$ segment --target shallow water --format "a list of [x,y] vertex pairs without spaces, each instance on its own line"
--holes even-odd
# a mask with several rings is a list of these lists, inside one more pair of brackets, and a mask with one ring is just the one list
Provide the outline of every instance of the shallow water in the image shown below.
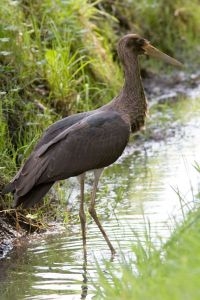
[[[118,264],[123,254],[127,257],[132,256],[131,245],[139,238],[142,242],[148,232],[156,246],[168,238],[178,222],[182,220],[184,213],[195,205],[194,199],[199,187],[200,177],[193,165],[195,161],[200,161],[200,110],[194,105],[186,105],[182,126],[178,125],[174,136],[159,142],[145,142],[139,151],[130,144],[118,162],[105,170],[101,179],[96,208],[105,229],[117,251],[118,255],[114,259],[113,264]],[[38,299],[91,299],[94,293],[93,283],[97,278],[96,262],[104,267],[103,260],[110,260],[109,250],[99,231],[89,217],[87,238],[88,250],[87,257],[88,261],[87,270],[84,269],[81,234],[77,215],[78,211],[77,183],[73,178],[70,182],[70,187],[73,191],[69,200],[72,220],[64,232],[37,238],[28,245],[22,243],[4,260],[0,264],[0,300]],[[183,199],[181,203],[177,194],[174,190],[179,191]],[[91,187],[89,183],[86,188],[89,193]],[[92,179],[89,175],[88,182]]]

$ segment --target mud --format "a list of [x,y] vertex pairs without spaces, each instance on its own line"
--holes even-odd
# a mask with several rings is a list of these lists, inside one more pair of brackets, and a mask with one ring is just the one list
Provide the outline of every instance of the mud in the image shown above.
[[21,235],[11,224],[11,222],[10,217],[6,216],[6,214],[2,212],[0,214],[0,258],[1,258],[5,257],[8,252],[13,248],[13,241],[17,238],[21,236]]
[[200,96],[200,71],[194,74],[186,74],[183,72],[176,73],[169,76],[169,75],[162,76],[148,72],[142,72],[144,78],[143,83],[147,97],[150,102],[150,106],[157,103],[163,103],[171,101],[171,102],[176,101],[182,97],[187,97],[194,98]]

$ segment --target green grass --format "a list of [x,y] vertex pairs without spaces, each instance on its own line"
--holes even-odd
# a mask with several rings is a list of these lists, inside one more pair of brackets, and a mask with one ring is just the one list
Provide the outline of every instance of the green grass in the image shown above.
[[[189,62],[195,64],[199,63],[198,53],[200,22],[199,16],[200,12],[199,0],[190,1],[188,0],[174,0],[162,1],[156,0],[128,1],[121,1],[119,0],[115,2],[115,10],[113,9],[114,14],[118,8],[117,14],[125,18],[131,31],[135,31],[146,37],[148,39],[155,45],[170,55],[175,56],[187,64]],[[156,63],[149,61],[151,66],[155,67]]]
[[[198,1],[180,0],[167,1],[162,0],[122,1],[90,1],[84,0],[52,1],[48,0],[14,1],[2,0],[0,7],[0,125],[0,188],[11,179],[30,152],[37,140],[48,125],[64,116],[74,113],[99,107],[107,102],[118,93],[123,81],[123,77],[116,53],[116,44],[119,37],[129,32],[136,32],[141,34],[162,50],[189,64],[193,63],[193,69],[199,61],[198,49],[199,45],[200,19],[200,7]],[[117,273],[121,275],[120,280],[111,264],[107,265],[109,276],[101,274],[99,282],[102,287],[102,293],[97,295],[97,299],[137,299],[160,300],[170,299],[191,300],[200,299],[199,291],[200,277],[199,233],[200,229],[199,211],[195,210],[185,221],[183,225],[175,232],[170,240],[160,251],[156,250],[151,242],[147,241],[149,247],[139,244],[132,249],[136,255],[136,261],[123,262]],[[28,217],[43,221],[45,209],[51,212],[46,217],[68,221],[68,213],[61,208],[66,195],[62,195],[63,191],[58,184],[56,188],[57,202],[48,200],[55,200],[55,196],[47,196],[41,210],[32,210]],[[162,106],[159,119],[155,114],[154,127],[160,127],[171,112],[169,108]],[[12,196],[0,199],[0,209],[10,208],[12,201]],[[143,64],[156,70],[161,68],[156,60],[143,59]],[[176,118],[182,118],[182,103],[177,103]],[[161,66],[166,73],[166,64]],[[199,164],[194,165],[199,171]]]
[[[133,299],[142,300],[189,300],[191,299],[196,300],[200,299],[200,291],[199,287],[200,283],[200,241],[199,237],[200,229],[200,212],[199,205],[196,205],[196,208],[186,216],[182,224],[178,225],[171,237],[165,245],[164,243],[158,251],[152,243],[149,234],[146,235],[146,240],[142,245],[140,241],[133,246],[132,250],[135,255],[135,260],[125,256],[119,267],[114,267],[112,263],[106,263],[106,272],[99,270],[99,279],[97,289],[96,299],[135,300]],[[197,162],[194,167],[199,171],[199,165]],[[200,199],[198,194],[197,199]]]
[[[1,130],[0,141],[0,170],[1,186],[10,179],[30,152],[33,146],[44,130],[50,124],[62,117],[78,111],[88,110],[106,103],[115,93],[114,86],[117,86],[117,80],[114,74],[107,76],[106,70],[114,71],[110,49],[104,50],[106,43],[98,30],[93,23],[94,19],[100,19],[101,15],[94,5],[86,1],[56,1],[52,2],[47,0],[43,1],[14,2],[3,0],[0,10],[1,23],[0,28],[0,64],[1,72],[0,76],[1,110],[0,126]],[[113,76],[115,78],[112,89],[110,83]],[[104,61],[102,64],[102,55],[104,55]]]
[[[47,126],[56,120],[73,113],[96,108],[111,100],[118,92],[123,83],[123,75],[116,54],[116,44],[119,37],[128,32],[138,32],[148,38],[163,50],[168,50],[169,54],[175,54],[177,49],[183,57],[189,56],[191,49],[195,54],[199,29],[199,6],[197,0],[191,3],[186,0],[170,1],[166,6],[164,1],[143,1],[137,3],[133,1],[116,1],[114,6],[108,1],[69,0],[65,1],[58,0],[54,1],[47,0],[41,1],[14,1],[2,0],[0,8],[0,94],[1,98],[0,125],[0,182],[1,186],[10,179],[30,152],[34,144]],[[129,24],[129,29],[124,28],[117,10],[121,13]],[[157,62],[152,60],[151,65],[157,66]],[[176,11],[177,17],[173,17]]]

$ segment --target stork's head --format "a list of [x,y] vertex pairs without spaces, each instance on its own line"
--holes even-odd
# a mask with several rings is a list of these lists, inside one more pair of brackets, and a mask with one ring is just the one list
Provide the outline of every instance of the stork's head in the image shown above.
[[180,62],[164,53],[159,50],[151,45],[149,41],[141,37],[137,34],[127,34],[119,40],[118,47],[118,54],[123,63],[125,59],[129,57],[130,59],[133,54],[136,56],[144,54],[155,57],[175,66],[179,67],[183,66]]

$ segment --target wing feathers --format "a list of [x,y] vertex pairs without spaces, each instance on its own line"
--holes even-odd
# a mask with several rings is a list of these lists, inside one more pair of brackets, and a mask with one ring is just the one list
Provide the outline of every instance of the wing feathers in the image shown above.
[[38,156],[34,156],[33,158],[26,163],[25,163],[24,167],[21,172],[20,175],[16,181],[15,186],[15,192],[17,196],[21,196],[26,195],[28,191],[32,189],[32,187],[36,184],[38,180],[45,171],[48,165],[48,158],[46,157],[42,159],[41,160]]
[[40,201],[49,190],[52,186],[54,183],[55,182],[50,183],[38,185],[33,187],[28,193],[23,196],[19,197],[15,192],[14,199],[14,207],[16,207],[23,203],[23,208],[28,208],[34,205]]
[[41,147],[37,152],[38,157],[42,156],[48,149],[48,148],[66,138],[69,133],[80,129],[88,125],[84,123],[79,122],[81,123],[77,123],[66,129],[62,132],[59,134],[49,142],[46,144],[41,146]]
[[[4,189],[5,192],[15,192],[15,207],[23,202],[26,207],[35,203],[42,198],[54,182],[58,180],[67,178],[78,175],[88,170],[100,168],[107,166],[115,161],[122,153],[128,141],[130,133],[129,124],[122,119],[119,113],[112,111],[96,111],[91,114],[84,115],[82,120],[81,115],[77,117],[77,122],[69,127],[59,125],[62,131],[57,133],[57,125],[53,125],[42,138],[24,165],[10,183]],[[73,123],[71,120],[69,123]]]

